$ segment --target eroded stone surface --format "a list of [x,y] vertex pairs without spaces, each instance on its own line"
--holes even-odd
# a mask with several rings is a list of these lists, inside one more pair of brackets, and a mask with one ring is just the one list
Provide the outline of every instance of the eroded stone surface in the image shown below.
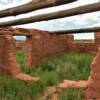
[[95,98],[96,100],[100,100],[100,47],[99,47],[97,55],[94,59],[92,65],[91,72],[91,76],[89,80],[90,80],[90,81],[88,85],[87,93],[86,94],[87,98],[91,99]]
[[16,55],[16,51],[15,42],[13,38],[11,33],[8,32],[7,34],[3,33],[2,34],[1,36],[0,34],[0,66],[1,70],[2,70],[10,74],[15,75],[19,73],[20,73],[20,68],[18,67],[20,67],[18,63],[17,62]]
[[61,89],[72,88],[76,89],[81,88],[86,89],[88,85],[88,81],[81,81],[83,80],[78,81],[66,80],[63,81],[63,82],[59,84],[59,88]]
[[35,30],[29,29],[31,30],[24,29],[18,28],[20,29],[15,29],[8,27],[10,28],[0,28],[0,68],[4,71],[13,75],[15,75],[19,73],[20,73],[20,66],[17,61],[16,56],[16,48],[15,41],[13,37],[13,35],[23,35],[27,36],[27,39],[25,43],[26,46],[23,46],[26,51],[26,59],[25,61],[26,65],[31,67],[40,63],[40,62],[43,58],[44,57],[49,56],[53,56],[59,53],[65,52],[66,50],[70,48],[71,45],[70,44],[72,40],[71,36],[61,36],[63,35],[59,36],[54,34],[55,35],[51,35],[47,32],[39,31],[40,30]]
[[20,73],[16,75],[16,78],[24,81],[35,81],[33,82],[40,80],[40,78],[38,77],[31,77],[30,75],[22,73]]

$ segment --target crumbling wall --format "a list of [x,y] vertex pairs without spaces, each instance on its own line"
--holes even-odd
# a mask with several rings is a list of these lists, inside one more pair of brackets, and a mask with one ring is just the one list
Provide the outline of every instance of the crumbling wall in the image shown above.
[[33,62],[32,64],[33,60],[32,57],[33,59],[32,55],[34,52],[33,51],[33,47],[34,45],[32,43],[33,39],[32,41],[32,36],[27,36],[27,38],[25,44],[26,50],[25,48],[26,54],[26,58],[25,59],[26,65],[31,67],[32,65],[33,67]]
[[4,45],[5,43],[4,36],[0,36],[0,67],[3,67],[3,57],[4,51],[3,53],[4,49]]
[[26,42],[24,41],[16,41],[16,49],[19,50],[24,50],[25,48]]
[[92,99],[99,100],[100,98],[100,32],[96,32],[95,37],[95,45],[96,43],[95,48],[97,49],[99,47],[98,51],[95,58],[94,59],[92,63],[91,69],[91,73],[89,81],[89,84],[87,89],[86,94],[87,99]]
[[87,95],[86,93],[87,99],[88,100],[100,100],[100,48],[99,46],[98,52],[92,63],[91,69],[91,73],[89,81],[89,86],[88,84],[87,93],[86,91]]
[[75,49],[73,49],[77,52],[85,53],[89,53],[94,55],[98,52],[97,51],[98,46],[97,48],[96,43],[90,43],[92,42],[88,43],[83,43],[85,42],[81,43],[75,43]]
[[[14,33],[18,36],[19,35],[23,35],[27,37],[27,41],[26,39],[25,43],[23,43],[19,44],[21,43],[18,44],[17,42],[17,47],[21,48],[20,49],[25,49],[26,51],[26,55],[25,62],[27,66],[33,66],[39,64],[44,57],[48,57],[53,56],[60,53],[72,50],[73,38],[73,36],[71,35],[62,35],[50,34],[49,32],[45,31],[41,31],[32,29],[28,30],[24,29],[15,29]],[[25,45],[23,46],[21,45],[23,44]],[[21,46],[22,46],[22,48],[20,47]]]
[[96,38],[95,42],[98,44],[100,44],[100,32],[96,32],[95,35],[95,40]]
[[[22,48],[26,48],[26,60],[25,62],[27,66],[33,66],[39,64],[44,57],[48,57],[53,56],[60,53],[65,52],[77,52],[90,53],[95,54],[97,51],[97,49],[100,43],[100,37],[99,33],[96,33],[95,43],[77,43],[79,44],[74,43],[74,37],[71,35],[56,35],[55,33],[53,34],[48,34],[50,33],[46,31],[42,31],[31,29],[30,30],[18,28],[18,29],[9,28],[11,29],[6,29],[5,28],[6,32],[9,31],[15,35],[23,35],[27,36],[27,39],[24,45],[23,47],[22,45]],[[15,58],[12,57],[11,59],[15,59],[16,64],[15,65],[19,66],[16,60],[15,53],[15,49],[14,45],[15,46],[13,38],[12,34],[9,36],[12,37],[12,39],[9,44],[13,44],[12,48],[11,46],[10,49],[8,46],[7,50],[8,48],[11,50],[8,52],[11,52],[12,49],[13,54],[12,54]],[[1,49],[0,54],[0,55],[2,54],[2,50],[3,51],[7,52],[5,50]],[[6,40],[7,42],[8,44],[8,40]],[[1,29],[0,30],[5,30],[3,29]],[[0,40],[1,42],[2,40],[2,39]],[[0,44],[1,46],[3,45],[1,44]],[[8,54],[12,55],[10,53]],[[0,62],[1,64],[2,60]],[[1,60],[1,58],[2,56],[0,58]],[[8,60],[7,62],[9,62]]]
[[95,35],[95,39],[93,42],[92,40],[87,42],[87,41],[84,40],[80,42],[76,42],[74,39],[74,43],[73,41],[74,44],[74,51],[76,52],[89,53],[95,55],[96,55],[96,54],[98,50],[99,45],[100,47],[100,32],[96,32]]
[[[23,29],[19,29],[15,31],[19,33],[17,34],[20,34],[19,31],[25,35],[30,35],[32,38],[32,43],[30,44],[32,44],[31,48],[32,46],[32,50],[30,50],[29,51],[27,55],[26,60],[26,62],[28,66],[31,65],[31,66],[34,65],[39,64],[42,58],[44,57],[53,56],[60,53],[65,52],[74,52],[89,53],[95,55],[96,55],[97,51],[98,46],[99,48],[100,42],[100,37],[99,33],[96,33],[95,35],[95,39],[94,43],[93,41],[85,43],[83,42],[79,43],[75,43],[74,41],[74,37],[71,35],[56,35],[55,33],[53,34],[48,34],[50,33],[46,31],[32,30],[34,29],[27,30]],[[26,40],[26,44],[29,45],[28,43]],[[29,53],[31,51],[33,52],[31,53]],[[22,49],[24,47],[23,45]],[[30,59],[30,60],[28,59],[29,57]],[[19,46],[21,46],[20,44]],[[31,56],[29,55],[31,54]]]
[[15,42],[13,38],[11,33],[7,32],[7,34],[3,32],[1,33],[0,31],[0,69],[3,71],[5,71],[10,74],[15,75],[19,73],[20,73],[19,66],[18,62],[17,64],[16,55],[16,51]]
[[32,54],[32,65],[36,65],[40,63],[40,62],[44,57],[48,57],[53,56],[60,53],[65,52],[70,49],[71,49],[70,46],[72,42],[72,40],[71,36],[65,35],[59,35],[53,34],[51,35],[47,32],[35,32],[33,36],[32,34],[32,43],[33,47]]

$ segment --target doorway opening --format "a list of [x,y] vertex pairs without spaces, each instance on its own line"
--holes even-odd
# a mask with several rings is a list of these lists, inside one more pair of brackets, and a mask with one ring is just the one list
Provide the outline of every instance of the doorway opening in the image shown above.
[[14,38],[16,42],[16,56],[17,60],[20,65],[21,70],[25,72],[26,68],[31,66],[32,62],[32,36],[14,36]]

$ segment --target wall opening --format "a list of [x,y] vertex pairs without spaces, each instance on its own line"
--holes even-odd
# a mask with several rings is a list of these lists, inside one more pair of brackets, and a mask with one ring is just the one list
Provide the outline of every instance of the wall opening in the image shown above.
[[95,43],[95,36],[94,32],[92,33],[87,33],[81,34],[83,33],[74,34],[74,42],[81,43]]
[[[32,56],[31,52],[32,48],[32,37],[30,36],[13,36],[16,42],[16,56],[17,60],[21,67],[22,72],[24,67],[25,68],[29,66],[31,65],[27,65],[27,61],[29,56]],[[28,63],[31,63],[31,60],[29,59]]]
[[19,42],[26,41],[27,37],[28,36],[14,36],[14,39],[17,41],[21,41]]

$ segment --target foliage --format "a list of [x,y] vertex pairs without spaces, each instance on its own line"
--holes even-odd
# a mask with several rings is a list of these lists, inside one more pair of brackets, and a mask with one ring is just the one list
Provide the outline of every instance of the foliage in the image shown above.
[[88,77],[90,73],[90,65],[92,61],[93,57],[92,55],[86,54],[88,55],[83,54],[71,53],[67,54],[66,52],[66,54],[58,55],[56,58],[50,59],[45,58],[41,64],[40,66],[43,68],[41,69],[45,71],[46,70],[51,71],[55,70],[55,71],[59,76],[61,79],[65,79],[76,80],[81,80],[79,79],[84,80],[86,80]]
[[70,88],[68,90],[67,88],[64,92],[60,93],[59,98],[59,100],[82,100],[83,97],[84,99],[84,91],[80,89],[79,90],[75,90]]
[[[16,79],[12,76],[9,76],[5,74],[1,73],[0,74],[0,100],[41,100],[41,95],[42,97],[43,93],[47,86],[57,86],[58,83],[64,79],[78,80],[83,79],[87,79],[89,75],[90,71],[90,64],[92,60],[93,57],[90,55],[80,54],[72,53],[59,55],[51,59],[47,58],[44,59],[40,65],[40,69],[33,69],[26,66],[25,65],[25,53],[22,51],[18,51],[16,57],[17,55],[18,62],[19,62],[21,66],[21,70],[26,73],[31,74],[29,75],[36,77],[34,76],[38,76],[42,79],[40,81],[33,83],[35,82],[24,82]],[[76,90],[78,91],[71,89],[67,89],[59,95],[59,100],[82,100],[84,94],[82,90]]]

